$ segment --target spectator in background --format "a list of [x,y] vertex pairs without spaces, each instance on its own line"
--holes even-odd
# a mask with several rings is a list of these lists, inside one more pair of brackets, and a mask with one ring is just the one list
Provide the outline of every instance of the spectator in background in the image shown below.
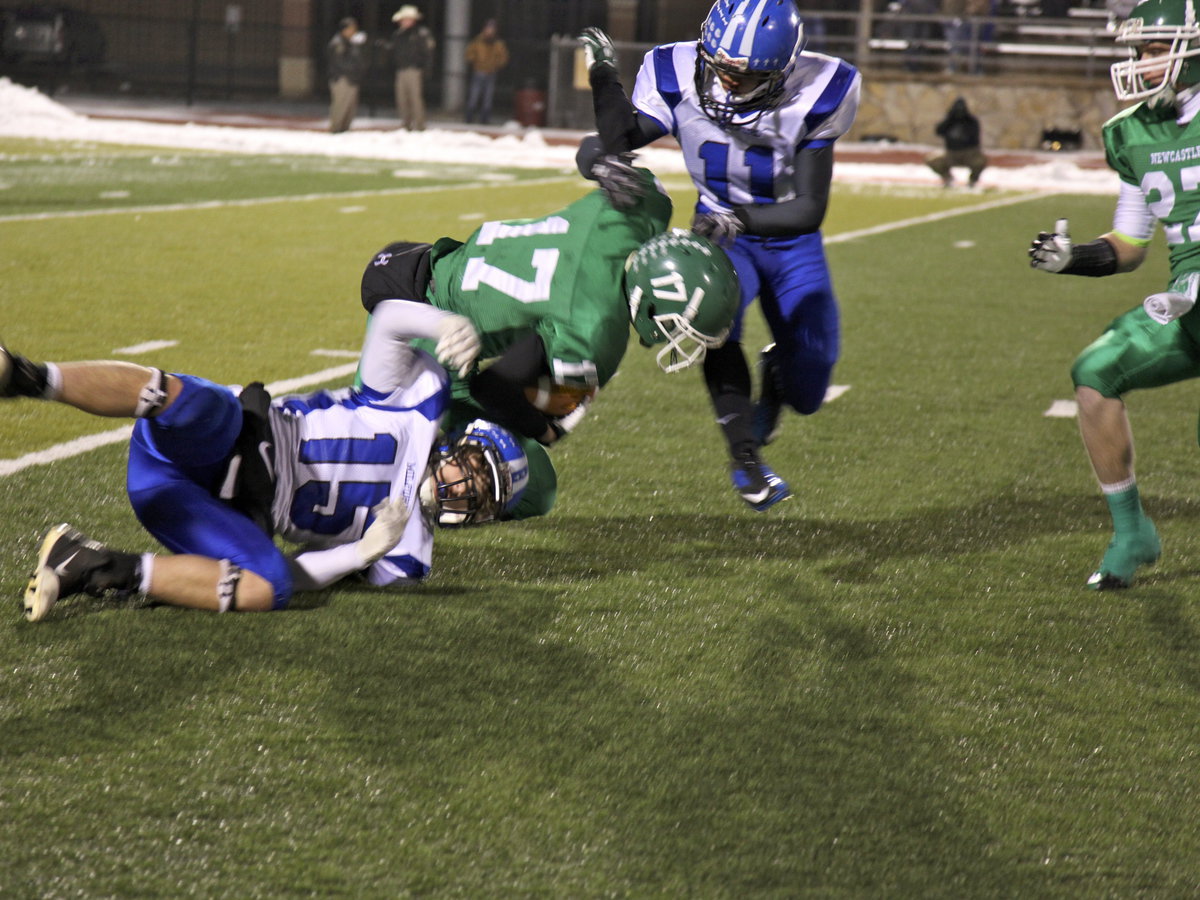
[[947,17],[943,25],[948,52],[946,71],[951,74],[961,70],[968,71],[972,74],[979,74],[981,69],[978,48],[977,22],[973,22],[972,19],[989,15],[991,11],[991,0],[942,0],[942,14]]
[[936,127],[936,132],[944,141],[945,149],[943,153],[928,157],[926,161],[930,168],[940,176],[945,187],[953,187],[953,177],[951,171],[952,167],[964,167],[969,169],[969,187],[975,188],[982,171],[986,168],[988,160],[981,150],[981,133],[979,121],[969,110],[965,98],[959,97],[952,104],[945,117]]
[[499,38],[496,19],[489,19],[479,34],[469,42],[465,52],[466,59],[471,71],[465,118],[468,123],[476,121],[482,124],[489,124],[492,108],[497,73],[509,63],[509,56],[505,42]]
[[397,114],[403,128],[412,131],[423,131],[426,126],[426,111],[424,99],[424,78],[432,63],[432,56],[436,43],[429,30],[418,23],[422,15],[415,5],[407,4],[400,7],[392,18],[398,26],[387,46],[388,56],[395,72],[394,85]]
[[366,34],[359,30],[357,20],[347,17],[340,21],[338,31],[331,40],[327,48],[327,66],[330,89],[330,133],[341,133],[349,129],[357,111],[360,86],[365,76],[369,63]]
[[900,38],[905,41],[905,68],[909,71],[918,71],[921,67],[921,60],[927,52],[926,42],[932,37],[933,21],[921,17],[938,15],[939,9],[939,0],[894,0],[887,7],[888,11],[899,15],[914,16],[914,20],[904,21],[899,27],[897,32]]

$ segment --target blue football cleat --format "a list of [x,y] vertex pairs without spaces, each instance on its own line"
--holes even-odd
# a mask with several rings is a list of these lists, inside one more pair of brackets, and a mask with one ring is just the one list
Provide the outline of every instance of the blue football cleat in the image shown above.
[[733,459],[730,467],[732,484],[739,495],[753,510],[762,512],[777,503],[791,496],[789,486],[752,451],[748,451]]

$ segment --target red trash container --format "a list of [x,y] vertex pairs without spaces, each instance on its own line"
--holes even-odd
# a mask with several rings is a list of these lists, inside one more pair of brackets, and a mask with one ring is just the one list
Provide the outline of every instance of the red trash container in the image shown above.
[[543,127],[545,123],[547,100],[545,92],[530,84],[514,93],[514,106],[515,118],[520,125],[527,127]]

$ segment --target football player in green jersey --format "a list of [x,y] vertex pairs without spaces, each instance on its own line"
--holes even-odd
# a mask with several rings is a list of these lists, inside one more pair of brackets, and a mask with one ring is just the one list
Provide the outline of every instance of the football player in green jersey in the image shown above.
[[[671,202],[649,170],[628,168],[642,182],[617,209],[603,185],[562,209],[536,219],[486,222],[463,242],[445,237],[432,244],[396,242],[378,252],[364,270],[361,299],[368,312],[384,299],[419,299],[468,318],[479,333],[485,365],[454,374],[449,428],[481,416],[517,434],[530,460],[530,477],[521,506],[510,517],[545,514],[554,502],[555,474],[544,449],[568,434],[585,415],[591,395],[610,381],[625,353],[632,325],[644,346],[662,345],[656,359],[670,373],[702,361],[708,349],[723,344],[738,304],[738,279],[726,254],[713,241],[684,231],[664,231],[672,213]],[[539,409],[529,391],[543,381],[583,392],[584,399],[572,411],[561,415]]]
[[1200,311],[1194,310],[1200,280],[1200,120],[1200,30],[1194,0],[1143,0],[1117,30],[1116,40],[1130,49],[1131,59],[1112,65],[1112,78],[1118,100],[1139,102],[1115,116],[1102,128],[1107,161],[1122,179],[1112,230],[1091,242],[1072,244],[1065,219],[1059,221],[1053,233],[1041,232],[1030,249],[1031,266],[1051,273],[1102,276],[1134,270],[1143,262],[1155,224],[1161,221],[1169,247],[1170,278],[1167,288],[1113,321],[1100,337],[1079,354],[1072,371],[1078,405],[1081,436],[1112,515],[1114,535],[1088,586],[1097,590],[1129,587],[1138,568],[1156,562],[1162,550],[1156,528],[1142,509],[1135,477],[1133,438],[1122,396],[1128,391],[1165,385],[1200,376]]

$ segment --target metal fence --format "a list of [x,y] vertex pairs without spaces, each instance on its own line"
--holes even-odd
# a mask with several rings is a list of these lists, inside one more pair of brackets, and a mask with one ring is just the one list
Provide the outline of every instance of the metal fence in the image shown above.
[[[1083,7],[1069,9],[1064,17],[1015,13],[1026,7],[1003,5],[1012,14],[958,19],[887,11],[806,10],[805,17],[809,48],[848,59],[871,77],[937,78],[953,72],[957,77],[1023,77],[1035,72],[1095,83],[1106,78],[1109,64],[1124,54],[1114,44],[1105,11]],[[137,94],[219,98],[278,96],[279,64],[282,46],[305,47],[312,64],[314,99],[325,97],[324,46],[330,36],[322,26],[292,34],[251,6],[235,21],[185,19],[165,3],[128,4],[129,12],[95,12],[109,44],[106,65],[85,72],[42,72],[50,81],[67,79],[98,90],[119,89]],[[591,122],[590,97],[577,79],[574,35],[544,37],[529,22],[522,27],[506,35],[513,61],[500,77],[496,100],[497,117],[508,115],[518,103],[522,91],[535,90],[547,94],[546,125],[566,127],[585,126]],[[363,92],[364,112],[392,110],[392,75],[381,58],[373,66]],[[651,44],[618,44],[625,83],[631,85],[642,55]],[[443,106],[443,60],[439,58],[427,83],[428,99],[434,110]],[[17,76],[2,59],[0,73]],[[565,20],[549,27],[567,27]]]
[[[1049,76],[1083,85],[1107,82],[1110,65],[1128,54],[1115,44],[1106,12],[1081,8],[1062,18],[1020,15],[954,18],[896,13],[804,12],[808,49],[844,58],[872,77],[937,79],[945,77],[1018,79]],[[576,43],[572,37],[551,39],[548,69],[548,122],[554,126],[589,129],[593,122],[590,94],[578,67]],[[630,88],[649,44],[621,43],[617,46],[623,83]]]

